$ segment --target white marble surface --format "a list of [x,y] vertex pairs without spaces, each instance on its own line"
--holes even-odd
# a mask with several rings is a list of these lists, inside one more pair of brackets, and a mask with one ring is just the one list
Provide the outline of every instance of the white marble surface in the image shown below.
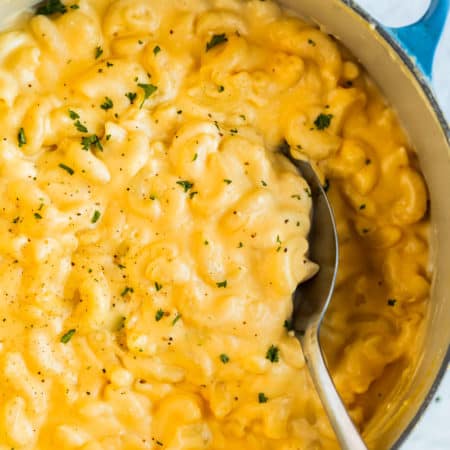
[[[450,372],[448,371],[433,400],[422,419],[416,426],[406,443],[402,446],[402,450],[450,450]],[[391,26],[400,26],[412,23],[421,17],[426,10],[430,2],[429,0],[357,0],[359,4],[384,24]],[[433,88],[448,120],[450,120],[450,17],[448,17],[443,37],[437,51],[433,71]]]

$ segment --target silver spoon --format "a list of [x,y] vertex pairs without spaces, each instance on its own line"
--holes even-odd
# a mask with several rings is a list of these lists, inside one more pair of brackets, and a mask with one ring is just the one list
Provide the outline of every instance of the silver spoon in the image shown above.
[[309,163],[293,158],[288,147],[284,145],[280,150],[296,167],[310,187],[313,200],[313,207],[311,229],[309,237],[309,258],[318,264],[320,269],[316,276],[306,282],[299,285],[293,295],[294,307],[292,324],[296,337],[299,339],[310,374],[340,445],[343,450],[367,450],[366,446],[350,417],[336,389],[326,366],[320,344],[319,337],[320,328],[333,294],[338,267],[338,238],[333,211],[318,177]]

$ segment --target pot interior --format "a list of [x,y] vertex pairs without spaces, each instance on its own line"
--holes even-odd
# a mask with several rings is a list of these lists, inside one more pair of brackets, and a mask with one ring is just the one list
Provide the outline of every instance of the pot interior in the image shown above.
[[402,367],[398,367],[398,381],[389,398],[372,419],[365,432],[365,438],[371,448],[384,449],[399,445],[409,433],[430,400],[447,366],[450,336],[450,278],[447,273],[450,262],[450,235],[447,230],[450,219],[450,207],[448,194],[450,190],[450,159],[448,126],[429,88],[419,73],[415,71],[411,62],[394,43],[388,42],[379,26],[361,10],[351,8],[339,0],[281,0],[281,4],[307,20],[311,20],[333,35],[356,56],[396,110],[418,156],[421,168],[427,183],[430,197],[432,264],[434,274],[425,335],[422,347],[417,349],[418,356],[416,365],[406,377]]

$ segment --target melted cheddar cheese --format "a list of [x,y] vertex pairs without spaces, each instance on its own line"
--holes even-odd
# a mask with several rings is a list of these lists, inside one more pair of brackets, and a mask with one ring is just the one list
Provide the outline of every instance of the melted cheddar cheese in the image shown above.
[[318,268],[307,259],[311,201],[309,187],[278,149],[288,145],[295,157],[310,159],[326,186],[337,216],[341,255],[338,285],[322,334],[332,376],[355,422],[363,431],[395,389],[398,375],[414,365],[429,291],[427,193],[413,153],[392,109],[357,63],[332,37],[290,15],[272,1],[210,0],[52,0],[0,36],[0,300],[0,450],[63,449],[104,450],[171,449],[304,450],[337,448],[334,435],[310,380],[298,341],[289,330],[291,295],[298,283],[313,275]]

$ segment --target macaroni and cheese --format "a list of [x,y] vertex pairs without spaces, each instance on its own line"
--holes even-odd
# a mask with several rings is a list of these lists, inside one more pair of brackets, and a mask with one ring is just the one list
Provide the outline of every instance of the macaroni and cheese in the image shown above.
[[394,113],[356,61],[333,38],[286,12],[271,0],[49,0],[0,37],[0,193],[0,450],[81,449],[85,450],[190,449],[296,450],[336,448],[335,438],[306,369],[300,346],[290,329],[293,289],[319,269],[307,257],[312,202],[309,187],[278,149],[287,145],[295,156],[309,159],[323,180],[336,212],[341,250],[339,280],[322,336],[332,376],[355,422],[364,431],[380,405],[388,400],[400,373],[406,374],[415,357],[429,290],[427,219],[427,192],[415,158]]

